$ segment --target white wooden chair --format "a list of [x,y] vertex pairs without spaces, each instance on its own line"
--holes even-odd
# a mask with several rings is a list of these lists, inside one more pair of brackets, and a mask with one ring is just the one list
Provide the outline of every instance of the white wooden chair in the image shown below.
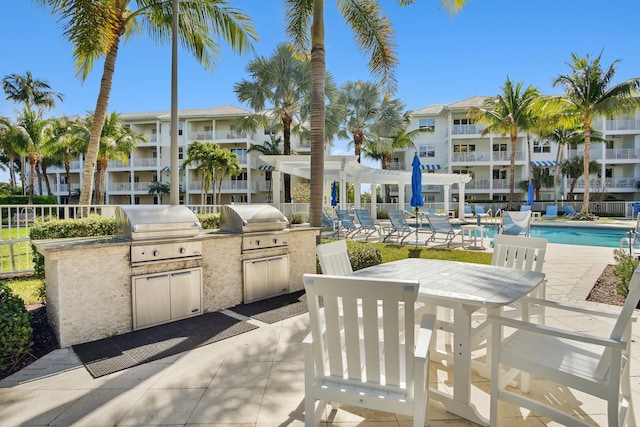
[[[635,425],[631,397],[629,370],[631,327],[632,316],[640,298],[640,266],[633,274],[625,304],[619,313],[608,313],[583,307],[568,306],[556,302],[531,299],[533,303],[546,305],[558,313],[562,311],[582,314],[586,317],[604,317],[616,319],[610,336],[606,338],[529,323],[497,316],[488,316],[492,324],[491,341],[492,352],[491,373],[492,379],[490,413],[491,427],[497,426],[499,399],[531,410],[535,413],[546,416],[568,426],[586,426],[591,424],[557,408],[546,405],[542,400],[536,400],[507,390],[499,374],[501,365],[506,365],[567,387],[581,391],[607,401],[608,426],[623,426],[628,416],[628,425]],[[504,327],[516,329],[514,333],[504,339]],[[545,402],[556,400],[545,398]]]
[[320,244],[316,246],[316,251],[321,268],[323,274],[336,275],[347,275],[353,272],[348,254],[346,242],[344,239],[328,243]]
[[[303,277],[309,311],[311,333],[304,339],[305,369],[305,426],[317,426],[327,405],[343,404],[413,416],[413,427],[425,426],[428,419],[429,360],[429,349],[434,320],[433,316],[425,315],[415,337],[414,308],[419,286],[417,281],[391,281],[368,278],[306,274]],[[320,297],[324,304],[324,315],[320,311]],[[383,307],[382,313],[378,313],[378,305]]]

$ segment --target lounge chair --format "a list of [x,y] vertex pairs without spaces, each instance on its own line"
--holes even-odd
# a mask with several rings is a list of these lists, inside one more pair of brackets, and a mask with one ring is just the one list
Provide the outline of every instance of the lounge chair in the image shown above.
[[578,216],[578,214],[574,208],[570,205],[566,205],[563,209],[564,214],[563,217],[568,218],[574,218]]
[[461,229],[454,229],[450,224],[448,216],[444,215],[425,214],[431,229],[431,234],[427,240],[427,242],[438,242],[438,235],[445,235],[442,238],[442,243],[446,243],[448,248],[454,237],[461,233]]
[[476,217],[485,218],[490,216],[491,214],[491,209],[485,212],[484,207],[481,205],[476,205],[475,209],[475,213]]
[[381,236],[381,227],[375,223],[370,215],[368,210],[364,209],[355,209],[357,220],[360,225],[356,234],[365,233],[365,240],[368,241],[368,238],[374,234],[374,233],[378,233],[378,236]]
[[503,211],[502,219],[502,223],[499,230],[501,234],[514,235],[522,235],[529,236],[531,217],[531,211]]
[[558,206],[556,205],[548,205],[546,209],[546,213],[542,215],[542,218],[551,219],[557,219],[558,217]]
[[524,212],[525,211],[531,211],[531,209],[532,209],[530,205],[521,205],[520,210],[520,211]]
[[472,210],[471,206],[464,206],[464,217],[467,218],[473,218],[474,216],[474,214]]
[[337,217],[331,216],[323,210],[322,215],[322,226],[321,233],[329,233],[329,237],[334,237],[339,231],[339,222]]
[[412,235],[415,230],[410,227],[404,215],[404,212],[400,210],[388,210],[389,218],[391,224],[391,228],[389,233],[384,237],[383,242],[391,240],[395,240],[396,242],[403,243],[406,238]]
[[338,236],[339,238],[343,230],[345,231],[345,238],[348,238],[359,231],[360,226],[353,221],[350,216],[347,210],[342,210],[338,209],[336,212],[339,223]]
[[640,245],[640,213],[638,213],[636,221],[635,229],[631,229],[628,237],[625,237],[620,240],[620,249],[628,249],[632,256],[634,253],[634,249]]

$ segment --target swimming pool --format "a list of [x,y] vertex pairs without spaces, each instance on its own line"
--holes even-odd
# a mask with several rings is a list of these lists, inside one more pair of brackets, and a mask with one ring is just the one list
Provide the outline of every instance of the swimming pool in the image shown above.
[[[620,239],[628,236],[629,229],[623,228],[605,227],[595,228],[597,227],[559,226],[548,226],[532,224],[530,231],[531,237],[537,237],[546,238],[549,243],[556,243],[577,245],[607,247],[618,248],[620,244]],[[497,233],[498,225],[487,225],[485,228],[485,236],[491,238]]]

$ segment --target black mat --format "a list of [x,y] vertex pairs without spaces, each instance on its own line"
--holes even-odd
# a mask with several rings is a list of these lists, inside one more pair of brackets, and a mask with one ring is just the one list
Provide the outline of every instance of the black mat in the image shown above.
[[258,301],[252,303],[237,305],[228,309],[242,315],[267,323],[274,323],[284,319],[308,312],[306,297],[303,290]]
[[78,345],[72,347],[74,351],[94,378],[102,376],[148,362],[156,360],[256,329],[255,325],[233,318],[219,312],[214,312],[170,323]]

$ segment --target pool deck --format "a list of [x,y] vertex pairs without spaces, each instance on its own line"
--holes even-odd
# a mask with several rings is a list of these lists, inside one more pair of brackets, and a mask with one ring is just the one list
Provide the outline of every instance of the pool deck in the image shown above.
[[[252,331],[193,350],[96,379],[92,378],[70,349],[59,349],[0,382],[0,426],[203,426],[232,427],[255,426],[272,427],[304,424],[304,378],[302,340],[308,332],[308,316],[304,314],[271,324],[248,320],[259,327]],[[544,267],[548,279],[547,297],[612,311],[619,308],[583,301],[606,265],[613,262],[613,250],[609,248],[549,244]],[[533,379],[531,392],[554,400],[595,426],[606,425],[605,406],[599,399]],[[376,411],[365,411],[347,407],[327,415],[325,425],[344,426],[409,427],[412,419]],[[607,333],[610,325],[584,316],[562,316],[552,311],[547,314],[547,324],[590,333]],[[503,403],[500,415],[502,426],[534,426],[557,425],[544,418]],[[640,330],[636,323],[632,345],[631,380],[637,420],[640,406]],[[444,411],[439,403],[431,401],[429,417],[430,426],[470,426],[474,424]],[[479,377],[473,377],[472,398],[483,415],[488,416],[489,381]],[[433,363],[432,385],[445,390],[450,385],[447,367]]]

